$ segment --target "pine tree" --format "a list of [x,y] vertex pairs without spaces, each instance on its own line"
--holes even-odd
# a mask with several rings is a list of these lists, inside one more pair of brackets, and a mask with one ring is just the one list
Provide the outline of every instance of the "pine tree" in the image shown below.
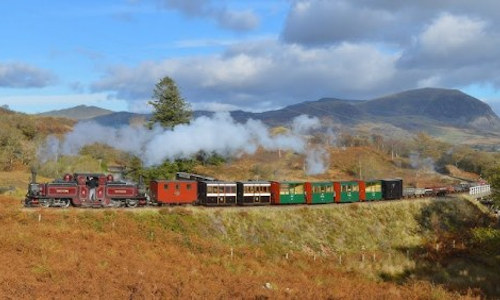
[[155,123],[160,123],[161,126],[165,128],[171,129],[179,124],[189,124],[192,116],[192,112],[190,107],[181,96],[177,86],[174,80],[167,76],[166,76],[157,83],[153,92],[153,100],[148,102],[154,107],[153,115],[148,124],[148,128],[152,128]]

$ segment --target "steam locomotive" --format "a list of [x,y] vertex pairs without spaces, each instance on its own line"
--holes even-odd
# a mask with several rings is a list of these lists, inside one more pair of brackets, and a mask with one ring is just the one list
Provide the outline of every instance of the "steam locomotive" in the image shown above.
[[143,182],[136,184],[127,183],[122,181],[115,181],[113,176],[97,173],[84,173],[66,174],[62,179],[47,183],[36,183],[36,173],[32,172],[32,177],[25,200],[25,206],[30,207],[34,206],[53,207],[67,207],[71,206],[82,207],[118,207],[123,206],[130,207],[134,207],[147,204],[146,188]]
[[[93,173],[84,173],[66,174],[62,180],[56,180],[50,183],[36,183],[36,174],[32,173],[32,178],[25,200],[25,206],[64,207],[74,206],[81,207],[132,207],[148,205],[160,206],[164,205],[195,204],[207,206],[226,206],[239,205],[244,206],[298,204],[320,204],[393,200],[416,197],[437,197],[444,196],[450,193],[468,191],[471,185],[463,185],[443,187],[421,188],[403,188],[403,179],[393,179],[309,182],[297,181],[241,181],[235,182],[221,181],[214,178],[194,174],[178,172],[176,180],[152,180],[147,190],[142,178],[137,184],[115,181],[112,175]],[[489,185],[482,185],[474,188],[480,189],[482,193],[489,193]]]

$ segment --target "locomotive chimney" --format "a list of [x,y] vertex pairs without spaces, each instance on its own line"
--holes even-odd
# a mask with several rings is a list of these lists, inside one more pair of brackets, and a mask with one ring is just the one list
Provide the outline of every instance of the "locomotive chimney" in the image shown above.
[[138,189],[138,193],[140,194],[144,194],[146,193],[146,189],[143,177],[142,175],[139,176]]
[[36,168],[31,168],[31,183],[36,183],[36,178],[37,174],[36,172]]

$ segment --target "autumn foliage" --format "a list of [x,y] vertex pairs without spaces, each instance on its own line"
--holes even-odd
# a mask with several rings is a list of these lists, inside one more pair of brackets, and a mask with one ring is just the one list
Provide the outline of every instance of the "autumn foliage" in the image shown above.
[[[212,231],[200,232],[202,228],[218,228],[220,221],[232,216],[238,219],[248,218],[239,211],[224,211],[224,219],[217,215],[217,210],[166,209],[124,210],[42,209],[23,209],[16,198],[0,196],[0,225],[2,229],[0,233],[0,294],[7,298],[68,298],[91,299],[99,298],[116,299],[169,299],[173,298],[220,299],[248,298],[253,299],[273,299],[278,298],[311,299],[456,299],[459,295],[424,281],[409,281],[402,285],[374,280],[350,268],[339,266],[337,256],[311,255],[304,251],[292,251],[285,257],[280,245],[276,249],[259,247],[259,243],[238,242],[231,246],[224,237],[224,233]],[[269,247],[273,241],[261,241]]]

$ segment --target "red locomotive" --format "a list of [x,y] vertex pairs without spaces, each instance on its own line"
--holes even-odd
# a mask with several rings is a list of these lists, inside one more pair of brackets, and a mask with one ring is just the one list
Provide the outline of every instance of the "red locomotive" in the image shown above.
[[141,182],[138,184],[132,184],[120,181],[114,181],[113,175],[107,175],[99,173],[85,173],[65,174],[62,180],[58,180],[48,183],[36,183],[36,174],[32,171],[32,180],[28,188],[28,192],[25,199],[25,206],[30,207],[34,206],[55,207],[67,207],[71,205],[83,207],[119,207],[121,206],[134,207],[147,204],[147,199],[145,185]]

